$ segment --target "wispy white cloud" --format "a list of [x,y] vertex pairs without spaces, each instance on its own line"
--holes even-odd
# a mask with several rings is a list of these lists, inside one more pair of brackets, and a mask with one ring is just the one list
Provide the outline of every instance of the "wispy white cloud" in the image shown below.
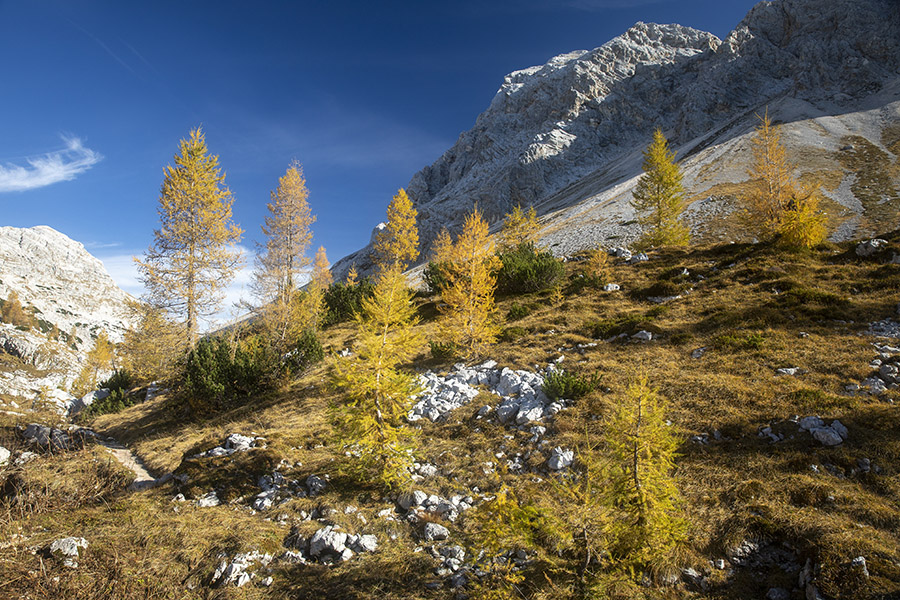
[[84,146],[79,138],[62,136],[66,148],[38,156],[26,158],[27,167],[10,163],[0,165],[0,192],[11,192],[32,190],[63,181],[67,181],[86,171],[103,159],[102,155]]

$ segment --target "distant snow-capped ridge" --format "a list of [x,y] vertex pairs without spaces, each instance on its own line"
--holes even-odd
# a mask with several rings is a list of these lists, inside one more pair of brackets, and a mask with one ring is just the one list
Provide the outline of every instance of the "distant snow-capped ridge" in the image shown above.
[[[745,138],[755,127],[755,114],[767,108],[775,119],[791,123],[848,115],[862,111],[881,111],[867,120],[900,118],[897,108],[900,66],[900,6],[892,0],[778,0],[758,3],[725,39],[689,27],[638,22],[623,34],[593,50],[571,52],[554,57],[545,64],[507,74],[489,106],[440,158],[414,175],[406,188],[419,213],[420,236],[425,250],[442,227],[458,228],[475,202],[494,224],[516,204],[536,206],[545,226],[545,242],[577,249],[568,231],[583,245],[632,239],[640,232],[622,225],[633,218],[628,203],[635,178],[640,174],[641,152],[659,126],[684,162],[688,187],[695,193],[731,178],[734,183],[746,179]],[[831,149],[846,132],[856,133],[881,145],[871,127],[842,122],[840,127],[813,125],[821,140],[799,134],[787,142]],[[364,271],[371,263],[369,246],[335,263],[337,274],[355,264]],[[843,189],[832,198],[851,211],[859,206]],[[716,161],[728,164],[698,173]],[[849,226],[844,235],[863,235]]]

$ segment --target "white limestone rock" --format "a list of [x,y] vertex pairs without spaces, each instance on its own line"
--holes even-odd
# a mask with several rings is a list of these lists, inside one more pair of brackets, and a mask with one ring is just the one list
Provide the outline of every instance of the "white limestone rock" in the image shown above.
[[79,559],[88,546],[88,542],[83,537],[68,537],[55,540],[50,544],[49,553],[66,567],[71,568],[77,568]]

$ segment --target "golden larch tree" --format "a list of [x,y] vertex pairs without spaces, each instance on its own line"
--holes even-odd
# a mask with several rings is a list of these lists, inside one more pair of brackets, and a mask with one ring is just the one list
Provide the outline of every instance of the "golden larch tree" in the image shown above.
[[690,238],[689,228],[679,219],[686,206],[681,169],[675,161],[675,152],[670,150],[661,129],[657,128],[654,132],[652,142],[644,152],[643,169],[644,173],[638,181],[633,194],[632,207],[636,210],[638,222],[644,227],[645,231],[638,243],[640,247],[655,247],[667,245],[686,245]]
[[0,320],[6,323],[19,327],[31,327],[33,323],[33,318],[26,314],[19,299],[18,293],[14,290],[10,290],[7,298],[0,310]]
[[438,323],[439,336],[445,341],[457,347],[464,358],[473,358],[481,353],[495,341],[500,329],[497,320],[497,311],[494,300],[496,281],[495,271],[499,268],[500,262],[495,253],[494,245],[488,233],[488,225],[476,206],[465,220],[463,230],[449,249],[447,259],[442,265],[442,272],[446,280],[441,296],[443,303],[441,307],[442,317]]
[[325,293],[333,281],[333,278],[324,246],[320,246],[317,251],[313,263],[311,277],[301,301],[301,317],[307,328],[317,331],[324,307],[324,299]]
[[261,315],[263,323],[278,346],[290,345],[305,327],[298,312],[297,294],[304,269],[311,263],[306,254],[312,239],[311,226],[317,218],[312,214],[307,200],[309,195],[300,163],[295,160],[279,180],[277,189],[271,192],[271,200],[262,230],[266,240],[257,256],[252,283],[253,292],[262,304],[256,311]]
[[225,177],[218,165],[218,156],[210,155],[201,128],[190,131],[189,139],[180,140],[179,151],[174,158],[175,165],[166,167],[158,207],[160,227],[154,231],[154,240],[144,255],[143,261],[135,258],[142,282],[148,291],[146,299],[152,304],[166,309],[183,320],[186,345],[192,349],[197,340],[200,318],[214,314],[224,298],[224,292],[241,263],[241,253],[233,247],[241,240],[242,229],[232,222],[233,197],[224,182]]
[[401,188],[393,197],[387,209],[387,224],[377,235],[374,244],[376,261],[382,269],[396,263],[403,270],[419,256],[419,240],[416,222],[417,212],[405,190]]
[[660,561],[665,561],[671,551],[686,538],[687,524],[677,513],[681,497],[672,474],[675,464],[676,451],[680,441],[666,421],[665,404],[659,397],[656,389],[651,388],[646,377],[641,377],[627,388],[624,398],[613,406],[604,424],[609,463],[609,482],[605,489],[607,504],[617,512],[610,526],[613,555],[632,575],[642,573],[647,566],[659,566]]
[[748,171],[751,181],[749,190],[743,197],[745,223],[762,239],[769,240],[777,239],[785,246],[796,248],[810,248],[822,242],[827,234],[825,223],[826,217],[819,209],[819,193],[817,189],[802,187],[792,174],[796,167],[789,161],[779,126],[773,124],[767,110],[762,116],[757,115],[760,122],[751,140],[753,159]]
[[98,334],[93,347],[86,355],[86,360],[79,375],[72,385],[72,393],[77,396],[82,396],[94,389],[97,385],[100,374],[113,368],[114,354],[114,346],[109,340],[105,331],[101,330]]
[[517,247],[522,244],[535,241],[539,228],[536,212],[533,206],[529,206],[527,210],[523,210],[521,205],[516,205],[511,212],[506,214],[503,226],[500,233],[500,247],[501,251],[506,251]]
[[334,421],[343,445],[351,455],[360,474],[368,477],[375,476],[388,488],[396,488],[409,481],[409,469],[414,459],[415,433],[404,421],[419,389],[414,375],[400,370],[399,365],[409,361],[421,344],[421,336],[414,330],[417,320],[411,292],[399,267],[395,264],[378,274],[373,296],[362,299],[362,310],[356,315],[357,337],[354,347],[355,355],[347,359],[336,358],[332,365],[332,382],[347,398],[335,408]]
[[171,381],[176,375],[178,359],[184,354],[185,342],[182,328],[168,318],[166,312],[159,308],[143,302],[133,301],[128,304],[134,326],[126,331],[120,351],[123,367],[141,383],[150,383],[156,381]]

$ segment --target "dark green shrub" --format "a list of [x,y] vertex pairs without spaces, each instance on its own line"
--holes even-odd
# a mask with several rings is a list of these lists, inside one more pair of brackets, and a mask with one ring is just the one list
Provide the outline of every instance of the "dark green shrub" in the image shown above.
[[96,416],[118,412],[136,404],[141,400],[137,394],[128,394],[135,383],[133,376],[127,371],[123,369],[114,371],[110,378],[98,384],[98,389],[107,389],[111,392],[104,398],[95,401],[79,413],[78,422],[84,422]]
[[511,306],[507,314],[507,321],[513,321],[521,319],[531,314],[533,308],[529,305],[524,305],[514,302]]
[[332,324],[350,320],[361,310],[363,298],[372,296],[374,292],[374,284],[369,278],[365,278],[352,285],[341,282],[333,283],[324,293],[325,316],[324,320],[325,324]]
[[544,377],[543,391],[550,400],[554,401],[561,398],[574,400],[583,397],[595,389],[600,384],[601,378],[600,374],[594,373],[589,377],[575,374],[567,371],[560,370],[549,374]]
[[183,382],[188,401],[195,410],[202,412],[224,408],[233,402],[269,388],[281,371],[282,366],[280,355],[259,336],[251,336],[237,342],[233,348],[225,338],[203,338],[188,355],[185,363]]
[[507,294],[527,293],[539,291],[551,288],[565,278],[565,267],[561,261],[548,252],[539,251],[531,242],[521,244],[514,249],[499,255],[502,265],[497,277],[497,288],[499,292]]
[[291,370],[295,372],[303,371],[308,367],[323,360],[324,358],[324,351],[322,346],[315,334],[312,330],[308,329],[303,331],[296,345],[285,357],[286,366]]
[[525,328],[517,326],[509,327],[503,329],[499,337],[500,341],[509,342],[514,341],[527,335],[527,332]]
[[456,343],[449,342],[443,343],[429,340],[430,350],[433,358],[440,360],[449,360],[456,357],[459,349]]
[[448,281],[441,263],[429,262],[423,270],[423,279],[431,293],[435,294],[441,292],[446,286]]

